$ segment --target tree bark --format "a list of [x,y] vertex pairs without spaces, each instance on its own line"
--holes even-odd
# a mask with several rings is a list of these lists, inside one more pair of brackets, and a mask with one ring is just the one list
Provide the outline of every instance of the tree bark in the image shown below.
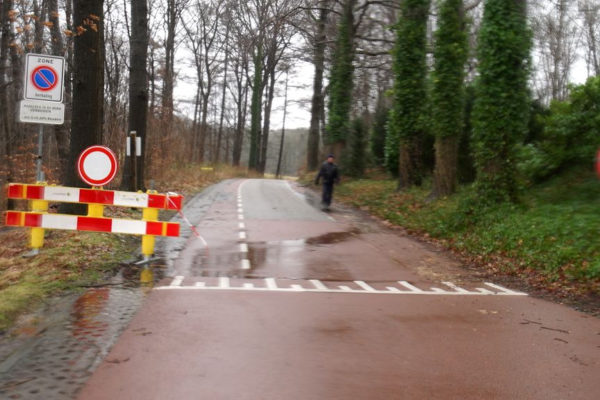
[[434,184],[432,196],[439,197],[449,195],[455,192],[457,183],[458,147],[459,137],[452,136],[448,137],[437,137],[435,143],[435,149],[436,159],[434,173]]
[[[144,170],[146,151],[145,151],[148,104],[148,84],[147,61],[149,34],[148,36],[148,9],[147,0],[131,0],[131,34],[129,88],[129,104],[128,133],[135,131],[137,137],[141,137],[141,157],[136,157],[132,150],[130,157],[135,157],[136,167],[136,174],[133,174],[131,162],[125,162],[121,187],[125,190],[135,191],[145,187],[144,182],[145,175]],[[135,183],[132,176],[136,176]]]
[[[76,36],[74,42],[74,56],[73,77],[74,81],[73,94],[73,112],[69,159],[69,165],[73,167],[67,169],[67,179],[66,184],[70,186],[83,187],[82,183],[78,177],[75,166],[80,153],[89,146],[102,143],[103,119],[104,53],[104,29],[103,0],[81,0],[74,3],[74,21]],[[79,212],[83,211],[83,207],[70,207],[64,202],[66,211]]]
[[323,84],[325,57],[326,41],[326,25],[328,17],[330,11],[327,2],[319,9],[319,18],[317,28],[317,34],[315,39],[314,48],[313,60],[315,71],[313,82],[313,94],[311,104],[311,115],[310,126],[308,134],[307,155],[307,170],[312,171],[318,169],[319,165],[319,149],[321,125],[321,117],[324,107],[324,99]]

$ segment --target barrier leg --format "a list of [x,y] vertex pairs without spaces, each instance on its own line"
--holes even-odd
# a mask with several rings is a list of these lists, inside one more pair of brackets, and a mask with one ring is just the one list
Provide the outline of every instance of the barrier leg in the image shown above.
[[[145,259],[149,259],[154,253],[155,241],[155,236],[151,235],[142,235],[142,253]],[[142,218],[145,221],[158,221],[158,209],[152,208],[144,208]]]
[[[45,232],[44,228],[35,227],[31,228],[30,237],[30,246],[34,252],[31,254],[35,255],[39,253],[39,248],[43,247],[44,241],[44,236]],[[40,200],[31,200],[31,210],[38,212],[48,212],[48,201]]]

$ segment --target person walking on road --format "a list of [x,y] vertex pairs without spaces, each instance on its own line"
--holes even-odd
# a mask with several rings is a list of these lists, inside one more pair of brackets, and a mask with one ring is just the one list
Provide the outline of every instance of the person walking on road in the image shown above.
[[331,204],[334,184],[339,183],[339,173],[337,165],[334,162],[334,158],[335,158],[333,154],[329,154],[326,161],[322,165],[317,175],[315,180],[315,184],[318,185],[321,178],[323,182],[322,185],[322,200],[321,204],[324,211],[328,211]]

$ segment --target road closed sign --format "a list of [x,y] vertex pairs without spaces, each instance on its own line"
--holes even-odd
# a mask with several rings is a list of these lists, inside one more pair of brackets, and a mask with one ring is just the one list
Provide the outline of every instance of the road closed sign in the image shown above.
[[92,186],[100,187],[106,185],[115,177],[117,170],[117,159],[114,153],[108,147],[96,145],[84,150],[79,157],[77,163],[77,168],[79,175],[84,182]]
[[29,53],[26,55],[25,74],[24,80],[25,84],[24,96],[25,100],[31,100],[57,102],[62,102],[64,83],[63,85],[65,59],[62,57]]

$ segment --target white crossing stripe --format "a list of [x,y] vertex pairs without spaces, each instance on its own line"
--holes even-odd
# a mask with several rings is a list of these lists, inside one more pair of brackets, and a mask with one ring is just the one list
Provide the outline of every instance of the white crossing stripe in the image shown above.
[[414,286],[406,281],[398,281],[398,283],[406,288],[407,288],[413,292],[417,292],[418,293],[423,292],[422,290]]
[[488,286],[503,292],[498,294],[513,295],[524,295],[524,293],[516,291],[513,291],[509,289],[502,287],[502,286],[487,282],[483,283]]
[[364,282],[365,281],[355,281],[356,284],[365,290],[372,292],[374,292],[377,290],[372,287]]
[[272,289],[276,289],[278,288],[274,278],[266,278],[265,281],[267,288]]
[[251,265],[249,260],[247,259],[242,259],[241,262],[241,269],[247,270],[251,268]]
[[173,280],[170,285],[172,287],[179,287],[183,281],[184,280],[184,276],[176,276]]
[[321,281],[317,280],[310,280],[311,283],[319,290],[328,290],[328,289]]
[[230,286],[230,282],[228,277],[220,277],[219,280],[219,287],[223,289],[229,288]]

